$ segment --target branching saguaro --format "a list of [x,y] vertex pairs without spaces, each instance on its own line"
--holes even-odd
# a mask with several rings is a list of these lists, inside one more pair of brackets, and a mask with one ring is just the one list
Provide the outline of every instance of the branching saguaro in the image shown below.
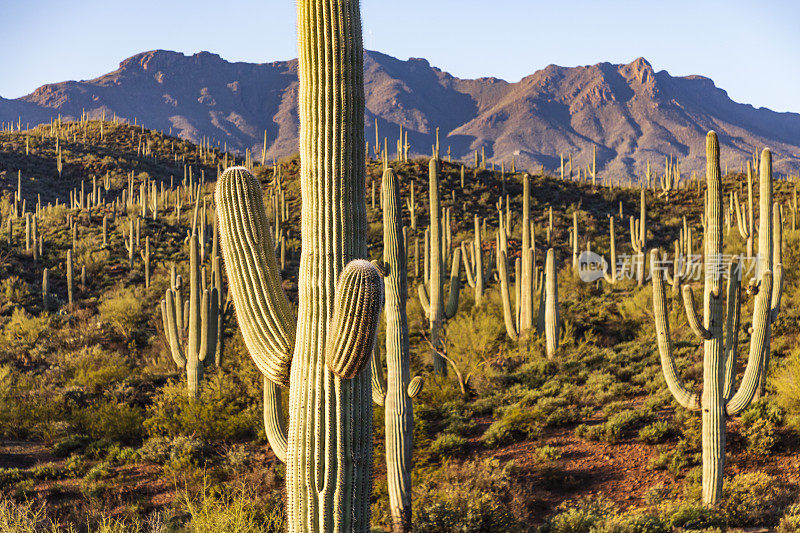
[[[657,341],[663,371],[668,387],[679,404],[686,408],[702,411],[702,457],[703,469],[702,490],[704,503],[711,505],[719,503],[722,493],[725,452],[725,417],[737,415],[749,405],[757,392],[769,342],[768,328],[772,313],[772,302],[779,303],[782,280],[782,265],[773,263],[773,230],[780,227],[780,216],[773,218],[771,165],[769,152],[765,150],[762,160],[759,241],[760,264],[756,286],[757,294],[753,318],[753,330],[746,370],[738,391],[734,392],[735,358],[738,334],[738,320],[741,304],[738,259],[725,265],[721,264],[723,248],[721,183],[718,140],[714,131],[707,134],[707,180],[706,228],[704,253],[707,272],[705,276],[702,324],[695,307],[690,285],[683,286],[683,297],[689,325],[697,337],[703,342],[704,352],[702,395],[687,389],[678,373],[673,354],[668,318],[667,301],[663,271],[652,267],[654,311]],[[728,281],[725,302],[722,290],[722,280],[727,271]],[[651,265],[656,264],[658,251],[652,250]],[[775,270],[775,284],[773,288],[773,266]],[[723,307],[727,307],[727,322],[725,316]],[[723,324],[727,330],[723,336]]]
[[258,181],[243,167],[228,169],[219,180],[216,196],[222,251],[238,321],[250,354],[265,377],[266,418],[280,416],[275,385],[289,386],[289,431],[280,420],[267,425],[269,441],[278,452],[285,444],[288,531],[293,532],[369,532],[372,470],[372,393],[370,372],[363,371],[373,351],[383,299],[383,280],[376,267],[367,261],[367,219],[366,215],[363,62],[359,1],[355,0],[299,0],[297,4],[299,41],[301,193],[301,253],[298,285],[299,305],[296,325],[281,287],[275,249]]

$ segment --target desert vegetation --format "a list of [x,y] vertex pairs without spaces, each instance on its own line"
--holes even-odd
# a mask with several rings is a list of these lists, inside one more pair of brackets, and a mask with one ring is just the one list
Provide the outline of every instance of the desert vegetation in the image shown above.
[[[470,161],[454,161],[436,141],[428,158],[414,158],[402,129],[390,154],[388,138],[366,141],[358,2],[343,2],[346,16],[329,18],[299,1],[301,127],[300,153],[280,161],[229,152],[215,140],[194,144],[113,116],[61,119],[31,128],[6,123],[0,138],[0,531],[178,532],[182,531],[649,532],[757,528],[800,532],[800,353],[798,349],[798,247],[796,182],[773,177],[769,149],[723,174],[717,135],[708,132],[705,175],[681,175],[677,160],[630,181],[606,174],[595,158],[580,163],[562,155],[560,169],[519,169],[514,161],[492,161],[477,149]],[[693,292],[703,286],[701,312]]]

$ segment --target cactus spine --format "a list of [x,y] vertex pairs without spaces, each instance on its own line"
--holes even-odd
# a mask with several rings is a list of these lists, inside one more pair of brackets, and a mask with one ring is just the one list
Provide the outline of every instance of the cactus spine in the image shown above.
[[[289,315],[289,305],[281,288],[273,244],[258,182],[245,168],[228,169],[217,184],[220,236],[229,284],[243,336],[254,361],[274,384],[290,384],[288,437],[286,441],[288,530],[294,532],[369,531],[372,449],[371,373],[357,371],[353,379],[342,379],[328,370],[326,347],[338,344],[328,328],[330,318],[339,315],[348,319],[341,326],[365,333],[377,327],[374,300],[382,297],[383,282],[371,274],[378,269],[360,259],[367,256],[366,228],[363,63],[359,3],[355,0],[301,0],[297,3],[299,48],[302,226],[297,333]],[[356,299],[337,296],[337,278],[344,278],[351,269],[362,275]],[[348,356],[354,360],[369,360],[353,350]],[[334,309],[347,304],[354,306],[349,309]]]
[[[737,415],[750,404],[757,390],[768,337],[767,331],[773,290],[772,274],[767,268],[760,268],[749,357],[743,380],[738,391],[734,395],[725,389],[732,389],[732,372],[726,365],[726,346],[732,349],[737,332],[734,328],[740,302],[737,296],[740,272],[735,260],[727,265],[719,265],[722,254],[721,184],[718,141],[715,132],[708,132],[706,145],[707,161],[706,179],[707,187],[705,262],[709,271],[705,274],[703,318],[702,325],[695,309],[691,287],[687,285],[683,289],[684,302],[690,327],[704,344],[704,375],[702,396],[688,389],[678,374],[672,350],[666,302],[666,294],[662,269],[653,268],[653,297],[656,332],[662,367],[667,385],[678,403],[689,410],[702,410],[702,453],[703,471],[702,490],[704,503],[713,505],[719,502],[722,492],[724,458],[725,454],[725,416]],[[772,205],[771,184],[763,173],[760,226],[760,240],[771,259],[772,230]],[[723,343],[723,297],[721,293],[724,266],[733,284],[728,286],[727,294],[728,330]],[[651,265],[657,260],[657,250],[652,250]],[[769,267],[772,260],[763,258],[763,267]]]
[[411,530],[411,479],[413,436],[413,413],[412,398],[419,392],[419,388],[411,389],[409,339],[406,310],[407,292],[407,264],[401,230],[402,226],[398,179],[393,169],[389,168],[384,172],[382,186],[384,211],[383,216],[383,244],[384,262],[389,270],[384,280],[386,300],[386,354],[388,377],[385,392],[382,386],[379,351],[375,350],[372,363],[373,375],[373,398],[385,408],[386,463],[393,531],[403,533]]

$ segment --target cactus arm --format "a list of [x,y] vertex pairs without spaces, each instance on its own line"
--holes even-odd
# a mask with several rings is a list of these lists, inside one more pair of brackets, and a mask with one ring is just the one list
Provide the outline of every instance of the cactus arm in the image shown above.
[[175,310],[175,303],[172,289],[167,289],[165,296],[165,300],[161,301],[162,319],[170,348],[170,352],[175,363],[180,369],[185,368],[187,362],[185,357],[182,352],[180,337],[178,331]]
[[233,300],[243,337],[250,353],[259,370],[275,383],[284,386],[288,383],[296,327],[291,317],[288,302],[282,290],[272,234],[261,196],[260,183],[243,167],[233,167],[224,172],[217,185],[217,199],[221,245],[229,282],[229,291]]
[[741,301],[740,274],[738,258],[734,258],[729,264],[727,271],[727,303],[725,337],[725,377],[723,393],[723,398],[727,401],[734,395],[738,350],[738,332],[740,321]]
[[422,307],[426,317],[430,317],[431,310],[430,309],[430,299],[426,288],[424,284],[420,283],[417,288],[418,296]]
[[448,320],[454,317],[458,309],[460,290],[460,282],[461,250],[460,248],[456,248],[453,254],[450,277],[450,288],[448,296],[448,300],[445,309],[445,316]]
[[728,416],[735,416],[748,407],[756,394],[761,380],[760,375],[763,370],[763,361],[765,357],[765,352],[768,347],[768,330],[769,308],[773,290],[773,277],[771,272],[765,271],[762,276],[755,305],[753,323],[753,332],[751,337],[748,361],[740,387],[726,404],[725,411]]
[[336,292],[333,315],[328,336],[329,341],[325,358],[329,370],[343,379],[351,379],[358,375],[369,361],[377,339],[377,330],[384,301],[384,287],[382,276],[374,264],[362,259],[350,261],[341,274]]
[[288,443],[288,434],[282,408],[281,388],[272,382],[265,376],[263,376],[263,415],[265,432],[269,443],[278,460],[285,463],[286,459]]
[[208,292],[208,307],[204,309],[202,325],[206,340],[205,350],[201,350],[200,356],[207,366],[211,365],[215,360],[215,356],[217,349],[218,324],[219,316],[218,292],[216,287],[212,287]]
[[371,369],[372,395],[372,399],[375,404],[380,406],[384,406],[386,394],[386,388],[384,383],[382,367],[380,357],[380,343],[376,342],[370,365]]
[[408,396],[412,399],[416,397],[422,389],[424,384],[424,379],[420,376],[415,376],[409,384],[407,391]]
[[196,348],[196,352],[193,352],[193,356],[196,356],[201,363],[205,361],[207,354],[209,343],[208,320],[208,316],[210,308],[210,299],[209,292],[207,289],[203,291],[199,311],[199,315],[198,319],[200,332],[199,333],[199,344]]
[[775,280],[772,295],[772,302],[770,316],[770,322],[773,323],[777,320],[780,310],[783,289],[784,279],[782,264],[777,264],[775,267]]
[[[682,406],[691,410],[699,410],[701,404],[699,395],[695,392],[690,391],[685,385],[678,372],[673,355],[666,302],[667,301],[662,269],[653,269],[652,276],[654,313],[657,344],[660,356],[662,370],[668,387],[676,401]],[[656,261],[657,250],[652,250],[651,259]]]
[[687,285],[683,287],[682,293],[685,310],[688,322],[690,327],[696,336],[701,340],[709,340],[713,338],[713,334],[701,324],[700,319],[694,304],[694,299],[693,292],[690,286]]
[[772,263],[774,274],[774,282],[771,302],[770,323],[774,323],[777,319],[780,311],[784,280],[782,261],[783,229],[783,224],[782,211],[776,202],[773,207],[773,223],[772,227],[773,235],[773,259]]
[[[469,242],[469,248],[467,248],[467,241],[462,242],[460,247],[462,256],[464,260],[465,269],[468,286],[471,288],[475,288],[476,278],[483,274],[477,272],[473,273],[476,261],[470,258],[468,251],[474,249],[474,245]],[[473,251],[471,256],[475,257],[475,253]]]
[[738,197],[738,192],[734,191],[733,193],[734,197],[734,201],[737,224],[738,230],[742,238],[746,240],[750,237],[748,230],[747,223],[743,215],[742,210]]
[[515,322],[512,313],[510,298],[506,255],[503,250],[498,249],[497,258],[497,263],[498,275],[501,285],[500,289],[503,308],[504,322],[508,336],[514,341],[518,341],[519,335],[516,329]]

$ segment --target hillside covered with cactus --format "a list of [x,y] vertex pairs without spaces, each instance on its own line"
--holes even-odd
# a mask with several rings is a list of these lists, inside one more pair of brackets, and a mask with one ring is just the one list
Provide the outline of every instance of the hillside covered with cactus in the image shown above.
[[[800,116],[735,102],[709,78],[699,75],[679,77],[657,69],[642,57],[623,64],[600,63],[572,68],[550,65],[513,83],[498,78],[460,79],[418,57],[403,61],[380,52],[368,51],[364,54],[367,140],[372,144],[388,136],[390,151],[394,153],[401,126],[407,134],[413,156],[427,155],[439,128],[444,150],[448,148],[454,159],[471,162],[477,150],[498,163],[516,158],[521,167],[558,170],[561,156],[574,159],[574,173],[585,171],[595,149],[600,172],[617,179],[632,180],[643,177],[648,162],[662,169],[666,158],[680,158],[685,176],[704,170],[703,136],[710,129],[717,131],[723,148],[722,165],[733,172],[749,154],[770,146],[776,174],[800,174]],[[243,154],[248,149],[259,157],[263,150],[266,130],[266,159],[289,157],[297,152],[299,129],[297,60],[258,64],[226,61],[218,55],[204,51],[190,56],[165,50],[152,50],[122,60],[118,69],[92,80],[49,83],[16,100],[0,100],[0,122],[16,123],[20,117],[31,126],[61,116],[79,119],[85,111],[92,118],[119,116],[197,143],[205,139]]]
[[[800,484],[800,357],[797,352],[796,201],[794,182],[774,181],[775,217],[762,215],[769,193],[758,173],[722,175],[717,195],[722,210],[704,216],[705,178],[676,184],[655,172],[649,188],[610,186],[556,176],[447,162],[447,157],[395,159],[390,153],[385,161],[369,158],[361,193],[365,202],[367,258],[387,263],[386,317],[376,331],[382,365],[373,367],[374,488],[368,497],[372,527],[379,531],[405,519],[413,531],[616,531],[647,523],[650,532],[686,527],[798,527],[797,491]],[[300,258],[300,165],[296,158],[263,165],[155,131],[110,120],[57,121],[34,129],[0,133],[2,287],[0,291],[0,462],[3,520],[92,531],[235,531],[282,531],[289,519],[284,508],[287,450],[278,444],[287,399],[274,384],[288,381],[287,369],[249,355],[258,327],[238,327],[247,310],[231,306],[237,283],[220,254],[240,230],[218,232],[220,218],[234,220],[216,190],[223,168],[244,164],[237,179],[263,197],[269,240],[276,246],[274,296],[286,295],[285,314],[297,313]],[[672,265],[674,245],[696,259],[701,252],[714,226],[726,257],[760,248],[760,238],[773,228],[773,247],[782,242],[782,298],[771,327],[766,387],[762,396],[753,376],[753,343],[764,342],[765,330],[752,318],[763,294],[744,277],[741,288],[720,287],[738,317],[738,363],[727,354],[730,391],[750,388],[750,399],[707,434],[691,400],[709,378],[702,357],[703,327],[684,313],[681,286],[700,289],[704,279],[691,277],[692,265]],[[703,466],[704,442],[726,437],[725,463],[714,489]],[[589,249],[619,266],[589,283],[579,277],[581,251]],[[650,275],[657,256],[638,263],[653,248],[670,252],[666,274]],[[386,416],[397,412],[397,387],[413,406],[412,418]],[[389,449],[407,471],[400,485],[385,460]],[[405,309],[405,328],[388,319],[390,309]],[[739,164],[766,169],[763,156]],[[399,494],[407,494],[408,513],[395,505]]]

